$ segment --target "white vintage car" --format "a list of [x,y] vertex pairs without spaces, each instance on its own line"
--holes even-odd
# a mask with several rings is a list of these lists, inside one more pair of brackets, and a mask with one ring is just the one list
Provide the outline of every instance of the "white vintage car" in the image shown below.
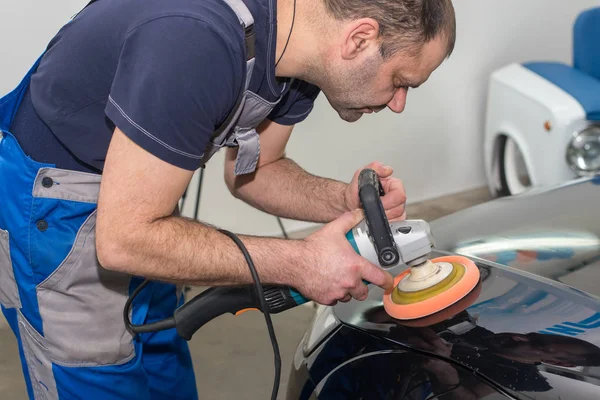
[[516,195],[532,187],[550,186],[577,178],[600,173],[600,7],[586,10],[579,15],[574,23],[573,50],[573,66],[557,62],[541,62],[513,63],[495,71],[491,74],[487,103],[484,148],[485,169],[490,192],[495,196]]

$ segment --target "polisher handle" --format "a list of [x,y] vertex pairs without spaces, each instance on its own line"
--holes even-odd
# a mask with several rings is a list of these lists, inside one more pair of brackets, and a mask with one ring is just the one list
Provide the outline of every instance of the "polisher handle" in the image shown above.
[[359,189],[359,197],[365,214],[365,218],[369,231],[369,235],[373,242],[378,258],[380,265],[385,268],[396,265],[399,260],[399,255],[380,197],[384,195],[383,187],[376,172],[372,169],[363,169],[359,175],[358,183]]
[[[262,311],[253,285],[213,287],[202,292],[176,310],[174,314],[175,325],[178,335],[186,340],[190,340],[194,333],[207,323],[220,316],[227,313],[238,315],[244,312],[252,310]],[[270,313],[275,314],[300,305],[309,301],[298,292],[291,288],[283,286],[270,285],[263,288],[266,302]]]

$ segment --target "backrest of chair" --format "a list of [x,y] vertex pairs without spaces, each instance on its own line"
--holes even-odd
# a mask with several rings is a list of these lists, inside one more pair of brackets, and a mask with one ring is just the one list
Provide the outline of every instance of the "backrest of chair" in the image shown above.
[[573,51],[573,57],[574,67],[600,80],[600,7],[585,10],[578,16],[574,24]]

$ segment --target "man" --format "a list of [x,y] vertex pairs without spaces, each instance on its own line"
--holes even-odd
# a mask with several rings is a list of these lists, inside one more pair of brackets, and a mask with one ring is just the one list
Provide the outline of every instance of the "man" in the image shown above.
[[[320,304],[365,299],[368,290],[363,279],[387,289],[393,277],[356,254],[343,235],[361,220],[356,173],[349,184],[309,174],[287,157],[284,150],[294,125],[307,117],[320,90],[342,118],[350,122],[386,107],[398,113],[403,110],[408,88],[420,86],[453,50],[455,31],[451,0],[385,0],[372,5],[358,0],[328,0],[297,3],[291,0],[202,0],[101,0],[89,5],[57,34],[20,86],[0,102],[1,160],[0,260],[3,310],[18,339],[30,398],[196,398],[194,376],[186,343],[172,330],[132,337],[123,325],[122,312],[127,297],[145,277],[155,280],[134,301],[131,319],[135,325],[168,317],[181,302],[181,284],[223,285],[253,282],[248,266],[234,242],[211,226],[176,215],[177,204],[192,176],[218,149],[226,147],[225,180],[233,195],[262,210],[283,217],[326,223],[323,228],[302,241],[239,235],[254,261],[262,283],[290,285]],[[404,218],[405,190],[390,168],[373,162],[387,193],[381,198],[389,219]]]

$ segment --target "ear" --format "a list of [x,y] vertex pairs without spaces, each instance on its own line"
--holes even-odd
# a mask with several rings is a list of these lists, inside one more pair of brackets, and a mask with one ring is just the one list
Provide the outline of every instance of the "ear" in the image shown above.
[[379,40],[379,25],[374,19],[368,18],[364,18],[357,20],[353,20],[346,25],[343,31],[343,37],[341,55],[343,59],[353,59],[372,46],[378,45]]

